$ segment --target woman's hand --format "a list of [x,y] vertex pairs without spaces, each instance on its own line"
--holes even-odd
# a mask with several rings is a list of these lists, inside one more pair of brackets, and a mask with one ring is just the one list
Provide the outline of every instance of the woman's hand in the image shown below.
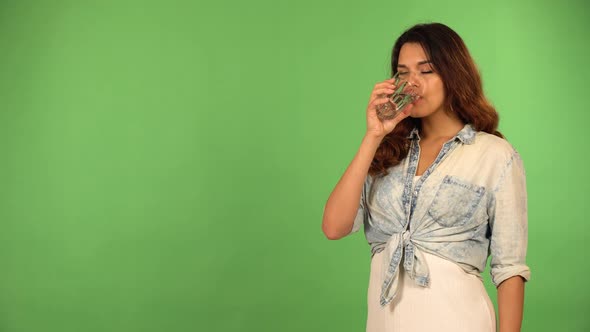
[[413,106],[412,104],[407,105],[395,118],[388,120],[380,120],[377,115],[376,108],[378,106],[390,102],[389,97],[394,91],[395,87],[393,78],[376,84],[371,94],[369,103],[366,111],[367,115],[367,135],[380,139],[381,139],[391,132],[399,122],[408,117]]

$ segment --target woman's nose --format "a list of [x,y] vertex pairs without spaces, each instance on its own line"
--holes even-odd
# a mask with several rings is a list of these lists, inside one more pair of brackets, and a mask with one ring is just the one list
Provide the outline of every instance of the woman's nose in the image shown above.
[[410,85],[415,86],[420,86],[422,82],[421,78],[419,76],[416,72],[410,72],[407,80]]

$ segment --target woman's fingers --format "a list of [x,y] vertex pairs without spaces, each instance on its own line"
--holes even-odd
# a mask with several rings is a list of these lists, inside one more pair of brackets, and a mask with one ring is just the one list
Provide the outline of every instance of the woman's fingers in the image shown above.
[[382,87],[380,88],[375,90],[374,89],[371,97],[377,96],[381,94],[386,94],[390,95],[394,93],[395,90],[393,88],[387,87]]
[[369,105],[369,109],[375,108],[378,104],[379,105],[383,104],[389,101],[389,97],[385,96],[386,97],[377,97],[371,100],[371,101]]
[[398,124],[410,115],[413,105],[408,105],[403,108],[401,112],[392,119],[388,120],[384,120],[383,123],[384,127],[388,130],[393,129]]

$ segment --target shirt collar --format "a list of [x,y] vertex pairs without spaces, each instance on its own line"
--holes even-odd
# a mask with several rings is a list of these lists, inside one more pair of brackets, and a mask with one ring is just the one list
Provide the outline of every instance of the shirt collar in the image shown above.
[[[471,124],[467,124],[461,129],[454,138],[460,140],[463,144],[467,144],[468,145],[473,144],[475,140],[476,132]],[[412,140],[419,139],[419,131],[417,127],[414,127],[412,131],[410,133],[407,138]]]

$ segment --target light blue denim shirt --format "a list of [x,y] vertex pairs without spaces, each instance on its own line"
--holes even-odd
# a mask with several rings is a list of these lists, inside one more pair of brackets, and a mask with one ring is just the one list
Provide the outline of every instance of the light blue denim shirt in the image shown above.
[[401,163],[389,169],[389,174],[383,177],[374,177],[367,175],[362,191],[361,200],[351,233],[357,232],[364,225],[365,236],[371,248],[371,258],[376,253],[385,250],[380,304],[385,307],[396,295],[398,286],[400,263],[408,274],[418,285],[429,286],[429,271],[421,252],[428,252],[456,263],[467,272],[481,277],[489,254],[492,280],[496,287],[507,278],[518,275],[529,281],[530,270],[525,261],[527,245],[527,198],[524,167],[520,156],[506,140],[484,132],[477,132],[468,123],[454,138],[446,142],[435,160],[413,186],[413,179],[416,174],[420,151],[418,130],[414,128],[409,137],[411,143],[408,155]]

